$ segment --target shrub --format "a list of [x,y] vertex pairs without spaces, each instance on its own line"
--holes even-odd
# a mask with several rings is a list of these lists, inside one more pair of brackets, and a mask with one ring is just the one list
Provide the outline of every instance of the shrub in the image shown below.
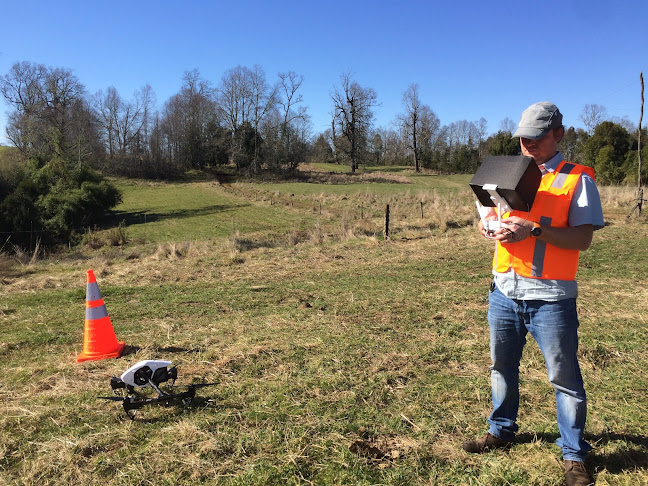
[[14,234],[11,239],[17,244],[25,244],[34,233],[40,234],[44,245],[69,241],[75,230],[90,225],[98,218],[121,201],[121,195],[117,188],[104,179],[100,173],[84,166],[71,170],[59,159],[54,158],[51,162],[38,169],[25,170],[15,189],[0,202],[0,224]]

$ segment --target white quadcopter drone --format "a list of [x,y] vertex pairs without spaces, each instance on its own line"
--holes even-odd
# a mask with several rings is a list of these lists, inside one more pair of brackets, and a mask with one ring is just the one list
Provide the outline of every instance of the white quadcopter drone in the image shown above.
[[[121,401],[124,409],[129,418],[134,419],[137,410],[147,405],[156,404],[167,406],[180,403],[187,406],[194,400],[197,388],[214,385],[216,383],[190,384],[185,392],[177,393],[169,393],[160,389],[160,384],[171,380],[170,388],[174,386],[177,375],[177,370],[176,366],[169,368],[172,362],[159,360],[144,360],[135,364],[123,373],[120,378],[111,377],[111,388],[116,395],[120,389],[126,389],[126,396],[98,397],[100,398],[115,401]],[[148,397],[138,394],[137,389],[145,388],[151,386],[158,393],[157,397]]]

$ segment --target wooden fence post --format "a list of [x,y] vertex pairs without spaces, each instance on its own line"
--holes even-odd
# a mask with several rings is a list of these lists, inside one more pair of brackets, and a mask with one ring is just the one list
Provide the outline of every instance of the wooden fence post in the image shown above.
[[390,207],[388,203],[385,208],[385,239],[389,239],[389,225]]

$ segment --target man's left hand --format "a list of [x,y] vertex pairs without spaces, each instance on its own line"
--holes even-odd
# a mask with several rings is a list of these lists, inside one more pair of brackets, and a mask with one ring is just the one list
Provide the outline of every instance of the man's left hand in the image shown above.
[[493,237],[503,243],[517,243],[529,237],[534,226],[533,222],[517,216],[511,216],[503,220],[502,221],[502,228],[496,231]]

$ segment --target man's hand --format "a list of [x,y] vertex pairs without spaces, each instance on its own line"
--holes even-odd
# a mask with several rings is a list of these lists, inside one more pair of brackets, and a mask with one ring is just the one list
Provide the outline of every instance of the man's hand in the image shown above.
[[[542,232],[536,239],[564,249],[571,249],[583,251],[588,249],[591,243],[593,234],[593,225],[585,225],[561,228],[541,225]],[[516,243],[530,237],[534,222],[516,216],[512,216],[501,221],[504,227],[495,232],[493,237],[503,243]]]
[[483,215],[483,219],[480,219],[478,225],[478,229],[483,236],[489,238],[493,238],[493,232],[488,232],[484,226],[483,221],[483,220],[489,222],[490,221],[497,221],[497,215],[493,208],[489,208],[489,211]]
[[493,237],[502,243],[517,243],[529,237],[534,226],[533,222],[517,216],[512,216],[503,220],[502,221],[502,227],[493,234]]

